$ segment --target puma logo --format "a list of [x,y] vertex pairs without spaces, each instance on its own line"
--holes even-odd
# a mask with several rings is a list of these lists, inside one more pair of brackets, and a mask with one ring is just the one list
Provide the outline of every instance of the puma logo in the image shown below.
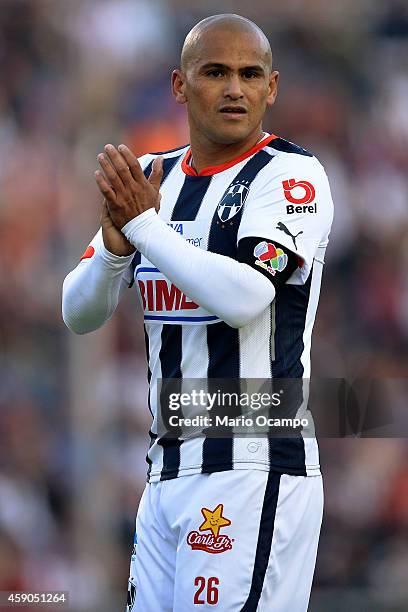
[[281,232],[282,231],[291,237],[294,243],[295,249],[297,249],[296,240],[297,237],[301,234],[303,234],[303,231],[298,232],[296,235],[292,234],[288,228],[287,229],[286,225],[281,222],[279,222],[276,227],[277,230],[278,228]]

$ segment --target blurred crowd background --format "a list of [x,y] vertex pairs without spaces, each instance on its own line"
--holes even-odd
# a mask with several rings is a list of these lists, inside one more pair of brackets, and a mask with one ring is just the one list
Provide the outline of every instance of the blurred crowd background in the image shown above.
[[[322,0],[206,0],[0,0],[0,590],[62,589],[70,592],[72,609],[79,612],[110,612],[124,607],[136,509],[144,484],[148,426],[142,321],[134,292],[130,290],[113,319],[99,332],[76,338],[65,329],[59,312],[62,278],[73,268],[98,227],[100,201],[93,177],[97,155],[106,142],[126,142],[138,155],[188,143],[185,109],[172,100],[169,84],[185,34],[197,20],[214,13],[237,12],[255,20],[271,39],[276,67],[281,73],[280,94],[263,127],[315,152],[330,176],[336,211],[313,342],[313,374],[320,377],[406,377],[408,370],[408,6],[405,0],[344,0],[335,3]],[[401,612],[408,609],[408,447],[406,439],[373,439],[321,440],[321,456],[325,478],[326,508],[310,612],[365,611]]]

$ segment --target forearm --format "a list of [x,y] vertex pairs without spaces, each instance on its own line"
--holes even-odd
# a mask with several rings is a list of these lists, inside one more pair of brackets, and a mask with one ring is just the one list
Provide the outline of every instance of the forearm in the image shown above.
[[62,306],[63,319],[68,328],[75,333],[84,334],[96,330],[113,315],[119,301],[121,293],[127,285],[124,279],[124,272],[128,267],[133,256],[121,257],[111,254],[104,248],[103,244],[96,247],[95,253],[91,259],[80,262],[76,268],[68,274],[63,283]]
[[263,311],[274,298],[275,289],[269,280],[246,264],[240,263],[229,257],[202,250],[192,245],[180,237],[159,218],[154,210],[150,209],[129,222],[121,229],[125,236],[138,250],[184,293],[195,302],[233,327],[241,327]]

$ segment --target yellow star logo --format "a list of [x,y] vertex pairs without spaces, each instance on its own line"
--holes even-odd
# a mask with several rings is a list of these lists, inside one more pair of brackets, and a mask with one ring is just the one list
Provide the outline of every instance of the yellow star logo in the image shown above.
[[199,528],[200,531],[211,530],[214,536],[217,537],[219,533],[220,528],[231,524],[231,521],[222,516],[223,510],[223,504],[220,504],[212,511],[206,508],[202,508],[201,511],[205,519]]

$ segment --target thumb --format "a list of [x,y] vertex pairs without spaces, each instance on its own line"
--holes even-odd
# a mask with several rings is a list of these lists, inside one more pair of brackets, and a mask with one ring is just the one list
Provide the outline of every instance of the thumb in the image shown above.
[[159,191],[160,186],[163,174],[163,157],[159,156],[153,161],[152,168],[148,181],[154,186],[157,191]]

